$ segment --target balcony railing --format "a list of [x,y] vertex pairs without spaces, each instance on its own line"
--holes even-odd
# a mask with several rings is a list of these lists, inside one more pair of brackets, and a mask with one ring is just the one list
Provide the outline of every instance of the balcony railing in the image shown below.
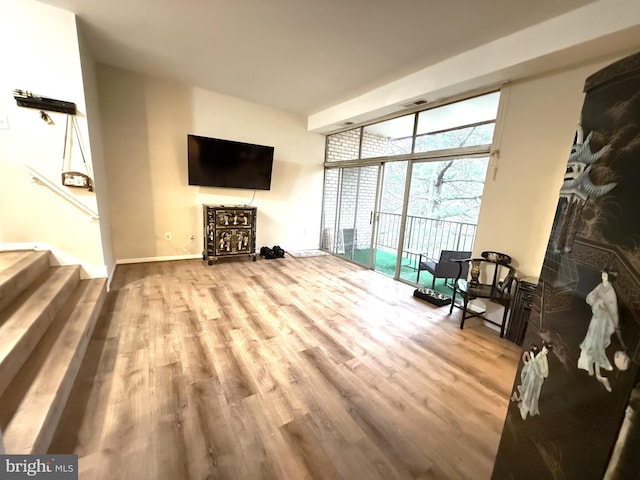
[[[477,228],[477,224],[452,221],[409,215],[406,222],[406,231],[401,255],[409,261],[406,266],[416,269],[420,254],[433,259],[438,259],[442,250],[451,250],[472,251]],[[334,237],[331,229],[324,229],[321,247],[334,253],[341,254],[357,251],[367,251],[371,248],[370,243],[373,224],[369,223],[370,218],[363,218],[361,222],[356,223],[355,228],[338,228],[338,235]],[[377,241],[375,245],[378,251],[386,251],[396,256],[400,234],[401,214],[381,212],[378,217],[378,230]],[[349,229],[349,247],[345,244],[344,236]]]
[[[475,237],[477,224],[466,223],[408,215],[407,219],[403,249],[404,256],[411,257],[422,253],[431,258],[438,259],[442,250],[454,250],[471,251]],[[396,251],[399,241],[401,215],[381,212],[379,216],[378,235],[378,248]]]

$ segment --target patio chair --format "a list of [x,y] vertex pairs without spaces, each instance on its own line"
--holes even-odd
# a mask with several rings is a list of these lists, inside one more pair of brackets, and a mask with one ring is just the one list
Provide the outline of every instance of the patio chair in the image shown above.
[[[500,337],[504,337],[504,333],[512,298],[516,270],[511,265],[511,256],[502,253],[489,251],[481,252],[481,258],[473,258],[465,260],[456,260],[459,270],[454,283],[452,301],[449,314],[451,314],[455,305],[455,299],[457,294],[461,295],[463,302],[461,307],[462,313],[460,328],[464,328],[465,319],[475,316],[481,317],[486,321],[500,327]],[[503,316],[501,324],[485,317],[483,312],[468,312],[469,301],[482,298],[503,306]],[[467,281],[463,271],[465,264],[470,270],[470,279]],[[488,283],[480,283],[481,276],[491,281]]]
[[462,265],[462,270],[459,275],[463,278],[467,278],[469,265],[468,263],[461,264],[454,261],[457,260],[465,260],[471,258],[472,251],[441,250],[439,261],[430,258],[424,254],[420,254],[418,264],[417,283],[420,284],[420,272],[424,270],[428,271],[432,276],[432,289],[435,289],[435,282],[437,278],[445,278],[445,285],[449,286],[453,289],[453,285],[448,285],[446,280],[456,278],[459,272],[459,265]]
[[349,256],[353,260],[356,241],[356,228],[346,228],[342,230],[342,237],[344,252],[345,256]]

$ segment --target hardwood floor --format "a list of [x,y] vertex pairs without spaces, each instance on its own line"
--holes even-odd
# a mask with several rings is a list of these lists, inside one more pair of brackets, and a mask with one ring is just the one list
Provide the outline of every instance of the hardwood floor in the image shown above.
[[292,258],[220,262],[212,266],[193,260],[119,266],[99,322],[50,451],[54,453],[77,453],[80,457],[80,479],[337,479],[490,478],[520,350],[474,319],[458,329],[459,311],[448,317],[448,308],[435,308],[411,296],[413,288],[331,256]]

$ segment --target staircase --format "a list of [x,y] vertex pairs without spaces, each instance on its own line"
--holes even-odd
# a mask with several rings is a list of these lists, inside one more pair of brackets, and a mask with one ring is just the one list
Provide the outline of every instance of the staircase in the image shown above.
[[46,454],[70,392],[106,295],[106,278],[80,280],[80,266],[50,266],[50,253],[45,251],[0,251],[0,428],[6,454]]

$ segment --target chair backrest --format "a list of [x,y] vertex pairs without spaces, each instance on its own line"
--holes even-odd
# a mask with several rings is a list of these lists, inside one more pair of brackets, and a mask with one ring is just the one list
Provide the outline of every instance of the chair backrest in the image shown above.
[[[458,262],[453,261],[456,260],[461,260],[470,259],[472,251],[442,250],[440,254],[439,260],[435,268],[434,276],[440,278],[444,277],[449,278],[455,278],[459,272]],[[467,278],[469,267],[469,262],[462,263],[462,270],[460,276],[462,278]]]
[[[502,294],[505,295],[509,293],[512,287],[515,277],[516,272],[515,268],[510,265],[511,261],[511,257],[504,253],[488,251],[481,252],[482,258],[471,259],[471,274],[470,285],[476,285],[480,284],[480,276],[485,266],[488,271],[486,273],[491,280],[491,286]],[[502,277],[503,270],[508,270],[503,279]]]
[[516,269],[509,265],[502,265],[506,268],[508,268],[508,273],[503,279],[498,282],[498,287],[502,295],[505,296],[510,294],[516,277]]
[[352,228],[346,228],[342,230],[342,236],[344,252],[345,254],[349,254],[353,256],[354,251],[356,244],[356,229]]
[[512,258],[508,255],[503,253],[492,251],[481,251],[481,256],[485,259],[491,262],[497,263],[503,265],[510,265]]

